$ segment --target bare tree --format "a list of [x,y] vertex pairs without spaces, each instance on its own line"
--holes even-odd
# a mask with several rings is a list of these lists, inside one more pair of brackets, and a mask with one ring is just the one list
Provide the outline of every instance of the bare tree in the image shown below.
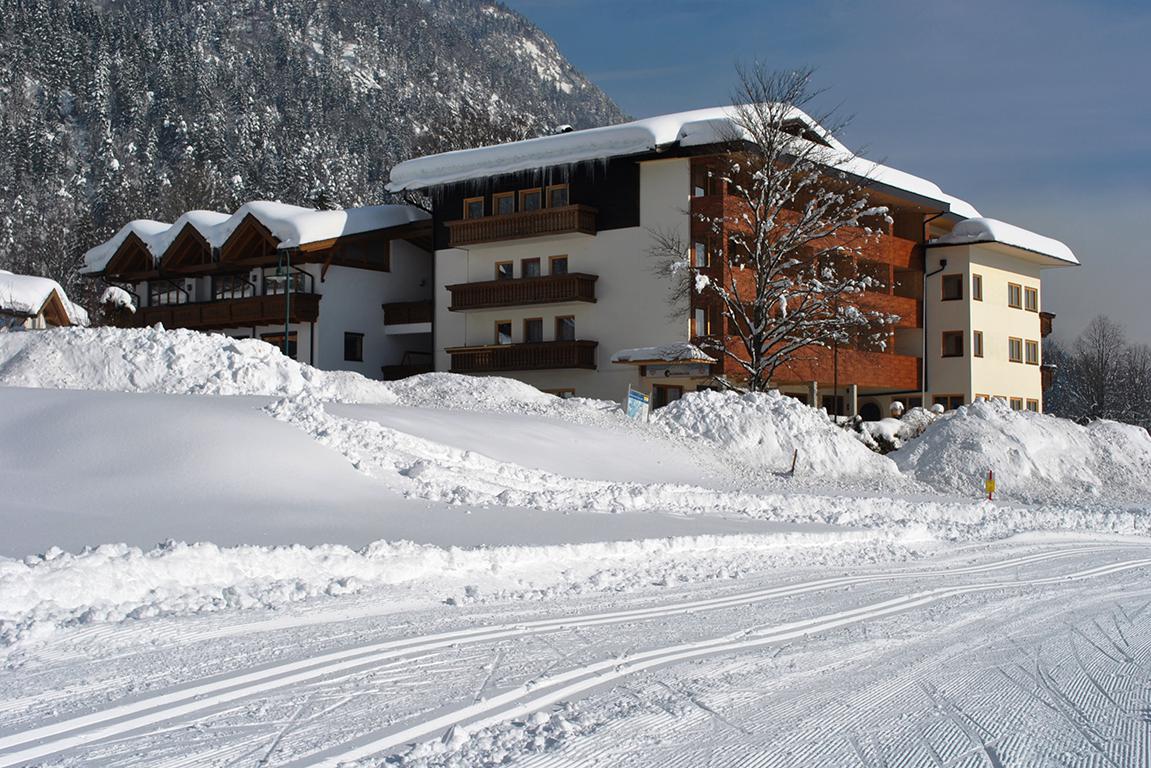
[[1071,396],[1076,409],[1086,418],[1122,418],[1127,407],[1123,393],[1123,370],[1126,356],[1127,344],[1125,332],[1121,325],[1104,315],[1097,315],[1075,342],[1072,361]]
[[680,304],[693,294],[722,308],[723,323],[704,343],[707,351],[731,361],[740,374],[727,384],[753,392],[767,388],[778,369],[811,348],[853,344],[884,345],[893,317],[860,307],[860,293],[880,283],[855,268],[863,247],[881,236],[880,228],[891,222],[885,207],[868,204],[867,178],[846,174],[837,168],[849,155],[831,136],[831,130],[843,127],[829,112],[810,120],[802,112],[817,94],[810,89],[811,71],[775,73],[757,65],[740,71],[740,86],[731,112],[733,126],[720,137],[725,148],[712,172],[734,204],[697,209],[692,220],[727,251],[723,270],[697,269],[680,234],[653,232],[657,271],[672,279],[672,301]]

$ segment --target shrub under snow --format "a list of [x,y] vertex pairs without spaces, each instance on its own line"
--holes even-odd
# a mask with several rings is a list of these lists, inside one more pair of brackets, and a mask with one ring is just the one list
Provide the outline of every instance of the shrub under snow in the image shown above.
[[789,471],[794,453],[798,449],[797,475],[815,475],[835,477],[867,475],[894,475],[897,469],[891,461],[872,452],[849,432],[833,424],[827,415],[777,391],[744,394],[704,391],[689,394],[654,413],[653,420],[664,425],[674,433],[704,439],[744,463],[778,472]]
[[979,491],[989,469],[995,472],[999,492],[1007,497],[1033,501],[1074,500],[1094,496],[1143,500],[1151,499],[1151,436],[1142,428],[1109,421],[1096,421],[1084,427],[1069,420],[1031,412],[1011,410],[1004,402],[980,401],[956,410],[930,427],[923,436],[892,456],[900,469],[937,488],[967,494]]

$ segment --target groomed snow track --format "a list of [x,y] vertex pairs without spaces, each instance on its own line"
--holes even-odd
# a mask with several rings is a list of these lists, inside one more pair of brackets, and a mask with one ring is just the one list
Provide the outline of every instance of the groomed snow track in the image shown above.
[[[829,578],[662,605],[464,629],[367,644],[191,682],[169,690],[127,700],[94,711],[0,736],[0,767],[20,765],[106,741],[139,734],[276,690],[347,674],[441,649],[495,641],[513,641],[563,630],[609,626],[713,611],[885,582],[895,585],[932,578],[969,578],[966,583],[926,589],[916,588],[851,609],[826,611],[805,619],[745,627],[710,639],[668,644],[533,678],[485,698],[459,703],[326,747],[293,761],[291,765],[329,765],[386,755],[460,725],[475,730],[529,714],[561,701],[575,700],[636,673],[684,661],[725,654],[737,654],[924,607],[966,595],[1097,579],[1151,566],[1147,548],[1125,547],[1127,557],[1114,559],[1121,549],[1114,546],[1082,546],[1036,553],[973,566],[934,570],[922,569]],[[979,576],[1060,563],[1067,558],[1098,557],[1108,562],[1048,576],[980,581]]]

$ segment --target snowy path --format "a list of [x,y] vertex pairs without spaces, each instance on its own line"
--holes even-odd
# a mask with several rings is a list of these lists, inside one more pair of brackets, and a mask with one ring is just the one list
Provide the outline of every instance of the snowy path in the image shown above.
[[[1015,621],[1021,613],[1058,627],[1061,613],[1121,599],[1131,607],[1127,616],[1142,616],[1151,549],[1090,541],[1081,545],[1041,548],[1004,544],[987,548],[973,565],[971,548],[945,552],[934,565],[887,566],[831,575],[814,573],[784,584],[778,571],[730,584],[687,585],[614,598],[615,604],[578,598],[544,608],[514,603],[485,604],[458,616],[420,610],[293,626],[255,623],[223,640],[203,631],[215,618],[172,620],[169,634],[133,641],[130,629],[93,634],[82,647],[54,656],[51,642],[7,674],[0,689],[0,766],[44,763],[139,764],[144,753],[153,765],[326,765],[405,752],[407,761],[450,764],[453,755],[479,765],[500,754],[562,766],[565,753],[596,741],[603,752],[635,747],[636,729],[653,707],[683,724],[696,726],[701,712],[736,745],[761,744],[753,729],[728,723],[703,699],[689,695],[670,710],[659,703],[700,665],[759,664],[740,684],[765,691],[749,709],[758,713],[777,705],[779,677],[804,680],[820,669],[876,651],[903,652],[908,663],[941,655],[919,649],[921,637],[977,626],[968,639],[973,646],[1020,632],[1024,625],[1001,622],[1003,611]],[[1071,711],[1067,731],[1090,749],[1109,750],[1086,714],[1051,693],[1053,711]],[[1130,618],[1129,639],[1116,627],[1135,669],[1144,669],[1151,647],[1146,624]],[[844,681],[865,679],[870,662],[843,664]],[[1037,685],[1052,688],[1049,671],[1029,671]],[[1080,664],[1102,692],[1117,678],[1097,676]],[[869,765],[872,746],[856,744],[861,761]],[[661,750],[648,751],[628,752],[645,763]],[[721,755],[713,754],[699,764],[726,764]],[[131,675],[144,690],[134,690],[121,679]],[[793,669],[781,672],[778,661],[790,657]],[[1137,743],[1146,746],[1146,723]],[[977,658],[962,663],[979,670]],[[51,693],[67,685],[63,698]]]

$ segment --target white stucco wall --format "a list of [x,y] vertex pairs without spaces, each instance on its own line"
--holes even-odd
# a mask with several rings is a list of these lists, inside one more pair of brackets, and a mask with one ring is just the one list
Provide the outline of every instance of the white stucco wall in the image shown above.
[[[686,340],[689,332],[686,308],[673,317],[668,298],[668,285],[654,274],[650,231],[677,232],[687,243],[689,235],[690,164],[686,158],[642,163],[640,175],[640,227],[602,231],[595,236],[569,235],[442,250],[436,253],[436,309],[435,326],[436,370],[450,370],[450,358],[444,348],[493,344],[495,321],[511,320],[514,342],[522,341],[524,318],[543,318],[544,341],[553,340],[556,316],[575,316],[576,339],[598,341],[596,371],[569,369],[502,373],[543,389],[575,389],[576,395],[617,400],[624,398],[628,385],[640,386],[637,367],[612,364],[609,358],[621,349]],[[464,312],[449,312],[451,296],[445,285],[493,280],[496,262],[513,260],[515,277],[519,277],[521,260],[539,257],[543,274],[548,274],[548,256],[567,255],[569,272],[597,274],[596,303],[580,302]]]
[[[1009,362],[1008,339],[1012,337],[1041,342],[1039,313],[1008,306],[1008,283],[1038,289],[1042,305],[1040,265],[1011,248],[994,244],[979,244],[930,249],[928,262],[929,272],[938,268],[939,259],[946,258],[949,263],[941,274],[929,278],[926,306],[929,367],[928,396],[962,394],[965,402],[970,402],[978,395],[1039,401],[1042,397],[1040,366]],[[941,301],[941,278],[948,274],[962,274],[964,281],[964,298],[960,301]],[[960,358],[942,358],[942,335],[943,331],[964,331],[964,355]],[[972,274],[982,276],[983,297],[981,302],[972,299]],[[981,331],[983,335],[983,358],[973,356],[973,331]]]

